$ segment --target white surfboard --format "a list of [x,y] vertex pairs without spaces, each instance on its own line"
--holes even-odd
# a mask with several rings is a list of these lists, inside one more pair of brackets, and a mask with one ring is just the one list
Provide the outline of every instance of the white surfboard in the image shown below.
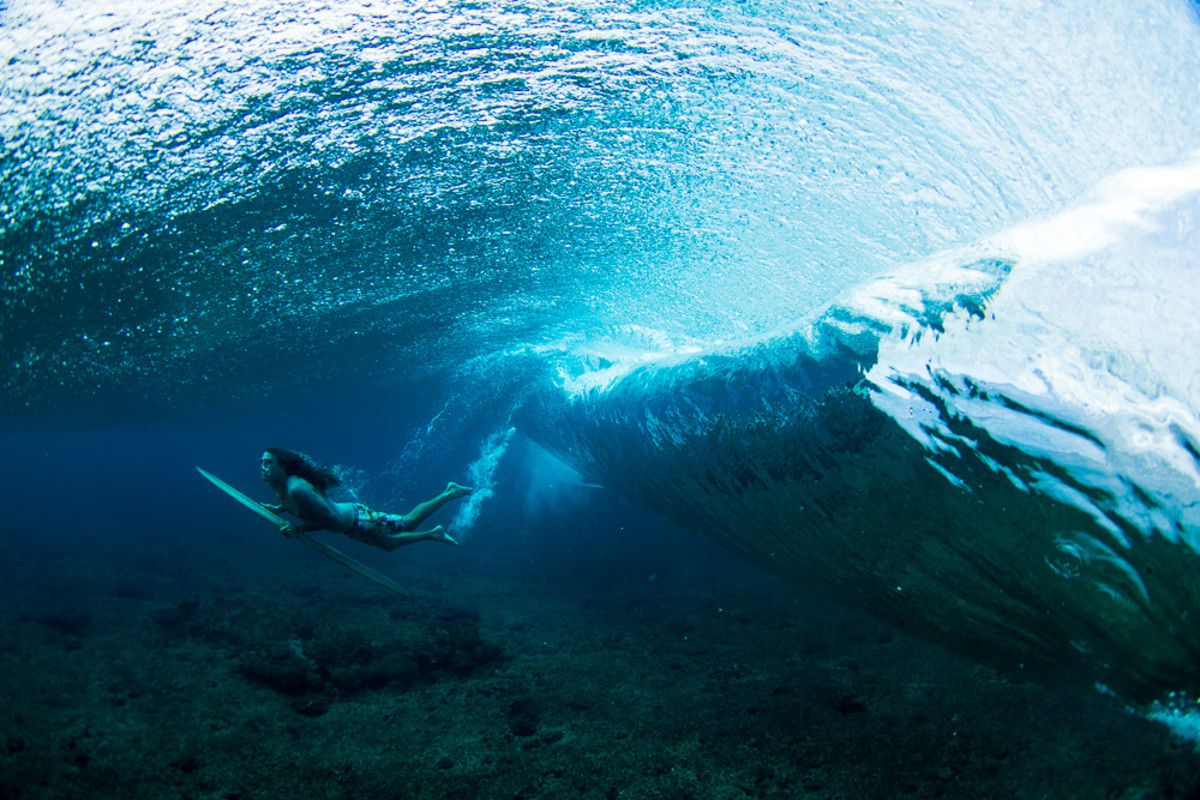
[[[290,537],[300,541],[323,555],[343,565],[374,582],[406,597],[411,596],[406,590],[390,578],[328,545],[313,538],[304,533],[291,533]],[[211,483],[241,504],[272,523],[278,528],[284,527],[287,523],[282,517],[197,465],[196,469]]]

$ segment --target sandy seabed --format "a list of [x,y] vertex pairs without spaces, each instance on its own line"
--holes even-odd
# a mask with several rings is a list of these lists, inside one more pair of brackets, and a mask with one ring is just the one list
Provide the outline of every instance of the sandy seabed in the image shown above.
[[81,547],[58,553],[20,554],[0,578],[0,675],[5,695],[0,714],[0,798],[219,798],[227,800],[302,798],[823,798],[1200,798],[1200,756],[1164,728],[1127,712],[1112,699],[1012,681],[857,614],[814,599],[692,539],[666,533],[660,542],[542,540],[515,547],[423,545],[388,556],[329,540],[409,585],[415,597],[397,597],[293,544],[266,538],[242,559],[231,559],[232,544],[188,552],[148,546],[129,559]]

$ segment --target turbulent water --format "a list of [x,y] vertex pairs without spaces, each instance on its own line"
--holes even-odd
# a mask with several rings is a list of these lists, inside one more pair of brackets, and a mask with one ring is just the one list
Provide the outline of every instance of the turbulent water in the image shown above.
[[[555,391],[527,411],[524,423],[583,469],[796,582],[859,606],[921,634],[1018,672],[1095,683],[1133,697],[1153,697],[1165,687],[1195,691],[1200,650],[1197,532],[1200,521],[1200,426],[1194,348],[1200,337],[1190,271],[1200,250],[1200,160],[1176,166],[1123,174],[1081,207],[862,285],[795,333],[663,364],[645,364],[602,389],[582,388],[565,404]],[[1149,253],[1158,256],[1154,272],[1132,277]]]
[[339,387],[344,403],[424,392],[433,406],[470,419],[495,460],[512,424],[587,473],[790,579],[991,663],[1104,687],[1139,700],[1200,688],[1200,591],[1195,590],[1200,460],[1196,253],[1200,252],[1200,31],[1194,6],[1182,2],[828,3],[238,3],[197,0],[187,3],[9,3],[0,10],[2,400],[7,429],[203,413],[215,401],[263,397],[265,403]]

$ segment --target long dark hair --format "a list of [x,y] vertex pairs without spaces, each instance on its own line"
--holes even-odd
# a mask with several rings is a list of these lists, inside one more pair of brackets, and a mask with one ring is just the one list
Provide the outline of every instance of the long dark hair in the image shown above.
[[343,485],[336,469],[320,465],[308,455],[292,450],[274,447],[267,447],[266,452],[274,456],[286,474],[298,476],[313,485],[319,492],[323,493]]

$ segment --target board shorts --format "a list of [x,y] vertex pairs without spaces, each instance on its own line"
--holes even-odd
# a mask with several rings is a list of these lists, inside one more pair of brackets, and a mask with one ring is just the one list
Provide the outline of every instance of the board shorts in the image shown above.
[[365,544],[387,548],[395,534],[402,533],[408,531],[403,515],[375,511],[360,503],[354,503],[356,519],[353,525],[346,531],[346,535]]

